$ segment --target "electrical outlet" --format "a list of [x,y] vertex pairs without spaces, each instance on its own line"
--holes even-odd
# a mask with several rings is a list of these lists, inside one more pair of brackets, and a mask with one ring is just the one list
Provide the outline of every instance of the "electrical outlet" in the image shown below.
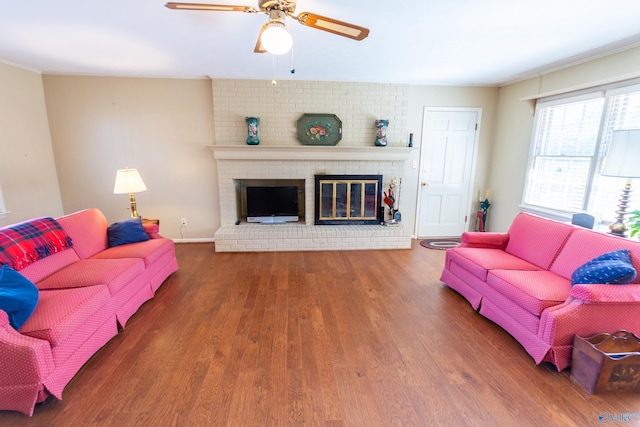
[[185,218],[181,218],[181,226],[187,226],[187,219]]

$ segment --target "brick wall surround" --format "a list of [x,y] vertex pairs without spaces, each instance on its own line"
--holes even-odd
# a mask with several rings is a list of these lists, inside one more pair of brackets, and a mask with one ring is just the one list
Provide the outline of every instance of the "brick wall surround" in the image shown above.
[[[334,148],[293,147],[275,151],[267,147],[211,146],[217,164],[220,201],[221,228],[215,233],[216,251],[221,252],[248,251],[275,251],[332,249],[336,250],[359,249],[392,249],[409,248],[411,243],[410,233],[402,226],[362,225],[333,226],[329,225],[314,226],[314,174],[383,174],[383,186],[388,186],[391,178],[402,176],[410,150],[381,148],[349,150]],[[239,217],[234,179],[303,179],[305,183],[305,218],[295,224],[249,224],[245,222],[235,225]]]
[[375,119],[389,119],[388,136],[389,146],[405,147],[408,141],[408,102],[407,86],[390,84],[301,81],[282,81],[274,88],[269,81],[212,79],[215,139],[217,145],[245,144],[247,133],[246,117],[260,117],[259,131],[260,145],[300,145],[296,138],[295,127],[297,119],[304,113],[328,113],[337,115],[343,123],[343,138],[339,146],[373,146],[375,139]]
[[[215,145],[211,146],[217,162],[221,228],[215,233],[216,251],[270,251],[336,249],[390,249],[409,248],[411,244],[410,232],[401,226],[388,227],[379,225],[317,226],[313,225],[314,203],[314,174],[382,174],[387,187],[392,177],[402,177],[409,157],[407,121],[409,103],[406,85],[368,83],[305,81],[280,81],[274,87],[269,80],[237,80],[212,79]],[[305,179],[305,218],[298,223],[281,225],[235,224],[238,219],[234,179]],[[296,122],[303,113],[327,113],[337,115],[342,122],[343,138],[336,147],[318,147],[302,146],[296,139]],[[259,134],[260,146],[246,146],[247,128],[245,117],[260,117]],[[375,147],[375,119],[389,119],[388,147]]]

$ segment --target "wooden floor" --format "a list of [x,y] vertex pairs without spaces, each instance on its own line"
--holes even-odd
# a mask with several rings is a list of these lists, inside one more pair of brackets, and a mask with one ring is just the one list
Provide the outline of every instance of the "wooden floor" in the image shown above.
[[267,253],[215,253],[213,244],[178,244],[177,249],[180,268],[131,319],[124,330],[96,354],[65,389],[62,402],[52,398],[37,406],[32,419],[15,412],[0,411],[0,426],[488,426],[598,426],[600,414],[619,416],[630,413],[630,423],[609,421],[609,425],[640,425],[640,394],[591,396],[573,383],[567,370],[559,374],[552,365],[537,366],[520,345],[503,330],[474,312],[463,298],[439,282],[445,251],[425,249],[414,242],[412,250]]

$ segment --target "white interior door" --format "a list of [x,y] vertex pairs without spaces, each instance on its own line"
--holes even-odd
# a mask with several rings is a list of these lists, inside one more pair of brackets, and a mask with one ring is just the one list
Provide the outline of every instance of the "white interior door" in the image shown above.
[[471,206],[471,181],[474,164],[480,115],[480,109],[457,109],[441,110],[425,109],[424,115],[421,148],[421,164],[417,232],[418,238],[433,237],[448,237],[459,236],[468,229]]

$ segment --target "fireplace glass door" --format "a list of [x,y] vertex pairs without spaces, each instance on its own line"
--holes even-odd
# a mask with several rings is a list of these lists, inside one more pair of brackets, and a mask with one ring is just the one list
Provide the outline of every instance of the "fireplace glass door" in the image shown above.
[[317,209],[316,224],[342,224],[353,223],[358,224],[379,223],[379,200],[381,189],[381,180],[374,176],[369,179],[363,178],[357,178],[347,179],[344,175],[338,178],[331,176],[317,179],[316,186],[317,200],[316,198]]

